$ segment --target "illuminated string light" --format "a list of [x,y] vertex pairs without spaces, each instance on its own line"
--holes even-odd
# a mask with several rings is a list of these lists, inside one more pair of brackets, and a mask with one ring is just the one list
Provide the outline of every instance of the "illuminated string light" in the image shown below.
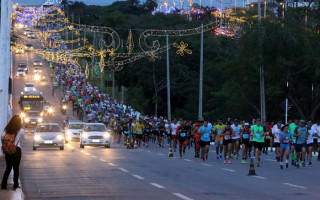
[[182,41],[181,41],[179,46],[176,42],[172,44],[174,45],[173,46],[176,48],[178,48],[178,51],[177,49],[176,54],[181,55],[179,56],[184,56],[184,53],[186,53],[190,55],[191,53],[192,55],[192,51],[188,49],[187,50],[188,44]]

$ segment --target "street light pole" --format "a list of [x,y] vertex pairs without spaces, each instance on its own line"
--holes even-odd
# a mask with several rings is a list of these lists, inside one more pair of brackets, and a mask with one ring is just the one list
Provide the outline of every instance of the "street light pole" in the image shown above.
[[167,106],[168,112],[167,110],[168,116],[168,122],[171,123],[171,102],[170,98],[171,100],[170,89],[170,73],[169,56],[169,43],[168,34],[166,34],[166,42],[167,50],[166,54],[167,52],[166,58],[167,56]]
[[[285,124],[287,124],[288,120],[288,97],[286,97],[286,102],[285,115]],[[287,82],[287,91],[288,89],[288,80]]]
[[201,39],[200,60],[200,74],[199,91],[199,112],[198,116],[199,118],[203,117],[202,114],[202,110],[203,94],[203,24],[201,24]]

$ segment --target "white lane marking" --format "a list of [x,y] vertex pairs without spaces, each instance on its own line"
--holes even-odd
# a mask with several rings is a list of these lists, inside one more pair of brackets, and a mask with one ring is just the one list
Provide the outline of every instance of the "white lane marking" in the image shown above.
[[272,159],[264,159],[268,161],[276,162],[276,160]]
[[150,151],[146,151],[146,152],[151,153]]
[[92,155],[88,153],[84,153],[89,156],[90,155]]
[[116,166],[116,165],[112,163],[107,163],[111,166]]
[[83,153],[85,152],[81,150],[80,152]]
[[297,188],[306,189],[306,187],[292,184],[288,183],[284,183],[282,184],[286,185]]
[[158,155],[163,156],[165,155],[161,153],[157,153],[159,154]]
[[105,160],[104,159],[100,159],[100,161],[105,162]]
[[178,158],[176,157],[171,157],[174,158]]
[[129,171],[123,168],[117,168],[123,172],[128,173]]
[[140,151],[142,151],[142,149],[137,149]]
[[201,165],[206,166],[213,166],[213,165],[202,163],[201,164]]
[[216,151],[212,151],[210,152],[216,153]]
[[160,189],[166,188],[165,187],[156,183],[149,183],[152,185]]
[[226,168],[222,168],[222,170],[233,172],[235,172],[235,170],[230,169]]
[[267,178],[260,176],[252,176],[252,177],[265,180],[266,178],[267,180]]
[[96,156],[92,156],[90,157],[97,158]]
[[172,194],[182,199],[187,200],[194,200],[190,198],[179,193],[174,193]]
[[138,175],[135,174],[133,175],[132,176],[138,179],[143,180],[144,178]]
[[182,159],[189,162],[191,162],[193,160],[186,159]]

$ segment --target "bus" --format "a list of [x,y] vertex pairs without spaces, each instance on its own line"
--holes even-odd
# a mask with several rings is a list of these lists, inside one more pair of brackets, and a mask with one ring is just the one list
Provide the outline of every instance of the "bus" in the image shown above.
[[36,111],[41,112],[43,111],[44,104],[44,100],[42,92],[36,91],[23,91],[25,92],[21,92],[19,104],[22,112],[32,111]]

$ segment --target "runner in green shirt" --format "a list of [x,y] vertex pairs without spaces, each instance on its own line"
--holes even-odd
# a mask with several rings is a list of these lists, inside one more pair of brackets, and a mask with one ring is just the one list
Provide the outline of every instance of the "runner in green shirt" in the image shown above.
[[297,127],[299,126],[299,119],[295,119],[293,124],[292,122],[289,126],[289,133],[291,133],[293,143],[291,145],[291,156],[292,160],[291,165],[294,165],[295,167],[296,163],[296,158],[295,149],[296,137],[293,136]]
[[260,157],[262,149],[264,144],[264,140],[265,130],[263,126],[261,124],[261,120],[259,119],[255,120],[257,121],[256,125],[252,126],[251,130],[253,134],[253,143],[255,150],[255,155],[257,162],[257,167],[260,167]]

